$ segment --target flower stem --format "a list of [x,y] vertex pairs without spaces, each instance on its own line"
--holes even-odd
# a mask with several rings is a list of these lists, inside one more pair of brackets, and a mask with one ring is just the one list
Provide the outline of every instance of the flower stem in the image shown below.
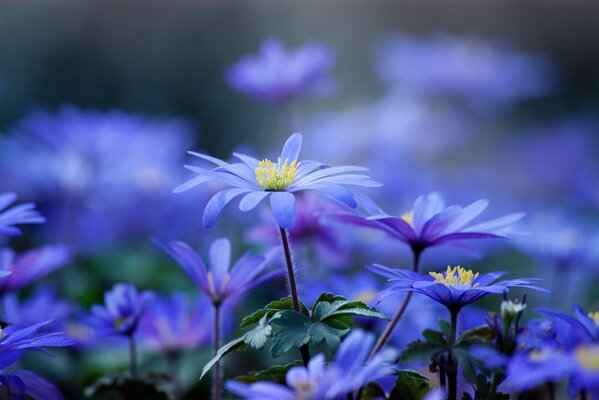
[[[216,302],[213,302],[214,314],[213,339],[214,337],[213,347],[215,357],[220,347],[220,303]],[[221,400],[221,364],[218,360],[215,365],[214,370],[212,384],[212,400]]]
[[[301,313],[300,307],[300,303],[296,283],[295,271],[292,258],[289,238],[288,233],[284,228],[279,228],[283,247],[288,275],[289,284],[293,310]],[[307,345],[303,345],[300,349],[301,354],[304,365],[307,366],[310,359],[309,349]]]
[[137,379],[137,356],[135,339],[133,334],[132,333],[128,335],[129,340],[129,344],[130,366],[130,374],[132,379]]
[[[400,307],[387,326],[377,341],[371,352],[369,356],[369,360],[373,358],[384,346],[388,340],[393,331],[405,312],[407,308],[412,296],[412,292],[408,292],[405,297]],[[422,251],[421,249],[413,248],[413,264],[412,269],[414,272],[418,272],[420,260],[420,258]]]
[[179,370],[181,353],[177,351],[171,351],[166,354],[166,359],[168,367],[169,374],[171,378],[173,385],[173,392],[175,399],[181,399],[182,388],[179,379]]
[[457,400],[457,376],[458,368],[457,361],[453,357],[453,347],[455,343],[457,330],[457,317],[460,309],[450,309],[451,321],[451,336],[449,339],[448,360],[447,365],[448,398],[448,400]]

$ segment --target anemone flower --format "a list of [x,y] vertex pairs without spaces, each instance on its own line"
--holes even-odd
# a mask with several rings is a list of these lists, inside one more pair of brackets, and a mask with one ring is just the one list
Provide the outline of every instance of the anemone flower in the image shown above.
[[71,302],[59,298],[56,292],[53,288],[46,286],[40,286],[33,291],[26,299],[21,301],[17,293],[8,293],[3,297],[2,312],[5,322],[20,327],[26,327],[45,320],[52,320],[52,322],[44,326],[43,330],[62,330],[66,328],[69,317],[73,314],[75,307]]
[[25,203],[9,208],[8,207],[16,200],[17,196],[13,193],[2,193],[0,196],[0,234],[4,234],[13,236],[21,233],[20,229],[14,226],[18,224],[36,224],[43,223],[46,221],[44,217],[35,210],[35,205],[32,203]]
[[66,336],[61,332],[39,332],[51,321],[45,321],[20,329],[10,325],[0,331],[0,393],[10,393],[10,399],[24,399],[28,396],[36,400],[60,400],[64,398],[52,383],[30,371],[21,369],[8,372],[9,367],[20,359],[28,348],[38,350],[43,346],[63,347],[75,344],[74,340]]
[[319,43],[307,43],[296,49],[292,50],[287,49],[279,39],[271,38],[263,41],[259,54],[245,57],[231,67],[226,74],[226,81],[234,89],[254,99],[267,103],[279,105],[285,104],[302,94],[309,93],[324,95],[331,93],[335,87],[335,83],[330,74],[335,62],[335,53],[328,47]]
[[381,185],[373,181],[365,174],[366,168],[354,166],[329,167],[317,161],[297,161],[302,144],[302,135],[297,133],[290,136],[286,142],[279,157],[275,163],[268,159],[260,161],[252,157],[237,153],[232,154],[242,162],[230,163],[200,153],[190,152],[194,156],[207,160],[218,166],[212,170],[189,165],[185,167],[199,175],[175,189],[176,193],[188,190],[200,184],[214,180],[219,181],[231,187],[218,192],[209,200],[204,213],[203,222],[206,227],[212,226],[223,208],[236,197],[244,195],[239,205],[240,211],[250,211],[265,199],[269,198],[274,217],[281,228],[291,228],[295,220],[295,193],[306,190],[311,190],[320,192],[352,208],[358,206],[353,194],[346,186],[376,187]]
[[34,281],[67,264],[71,260],[72,252],[66,245],[49,245],[27,251],[17,255],[13,250],[8,248],[0,249],[0,265],[2,269],[0,272],[4,272],[5,277],[0,279],[0,295],[10,292],[17,291],[28,285]]
[[146,308],[154,298],[153,292],[139,292],[134,285],[118,283],[112,289],[104,294],[104,305],[94,305],[91,309],[91,315],[87,322],[95,329],[96,334],[103,335],[124,335],[129,338],[130,350],[130,372],[133,379],[137,378],[137,369],[136,348],[134,334],[137,328],[139,320]]
[[344,339],[330,364],[326,366],[324,354],[319,354],[311,359],[307,367],[298,366],[290,369],[286,375],[286,385],[269,382],[260,382],[247,385],[236,381],[228,381],[226,386],[229,391],[245,399],[255,400],[269,398],[284,400],[304,399],[309,400],[318,400],[339,399],[372,381],[391,375],[395,372],[394,360],[396,356],[395,351],[388,349],[380,353],[374,358],[367,362],[368,355],[375,341],[374,335],[360,330],[354,330]]
[[373,265],[368,268],[374,272],[386,277],[392,282],[392,286],[380,293],[377,297],[379,301],[395,293],[408,292],[414,292],[422,294],[445,306],[451,314],[451,336],[449,344],[446,370],[448,381],[448,400],[455,400],[457,396],[457,362],[452,357],[452,351],[456,336],[458,315],[462,308],[490,294],[502,294],[508,292],[510,288],[515,287],[526,288],[547,293],[550,292],[534,284],[540,281],[536,279],[518,279],[496,282],[497,279],[505,274],[504,272],[493,272],[481,275],[465,269],[459,266],[453,267],[448,266],[444,273],[431,272],[427,275],[421,275],[414,272],[390,268],[380,265]]

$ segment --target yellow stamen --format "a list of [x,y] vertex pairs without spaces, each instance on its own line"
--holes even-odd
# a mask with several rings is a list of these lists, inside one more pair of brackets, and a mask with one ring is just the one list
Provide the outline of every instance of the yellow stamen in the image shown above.
[[594,311],[596,312],[589,312],[588,315],[594,322],[596,326],[599,326],[599,311]]
[[[474,274],[472,270],[467,270],[459,266],[452,268],[449,265],[445,273],[429,272],[429,275],[433,277],[437,283],[441,283],[448,287],[455,285],[468,285],[472,283],[479,275],[479,273]],[[476,288],[478,285],[478,283],[472,286],[472,288]]]
[[413,211],[409,211],[401,215],[401,219],[403,220],[411,226],[413,226]]
[[276,164],[267,159],[260,161],[259,167],[255,168],[256,179],[262,188],[268,191],[283,191],[293,183],[299,176],[297,173],[297,169],[301,163],[294,161],[290,163],[288,159],[281,163],[281,158],[279,157]]
[[593,371],[599,371],[599,346],[597,345],[585,347],[586,346],[579,346],[575,351],[575,355],[578,361],[585,369]]

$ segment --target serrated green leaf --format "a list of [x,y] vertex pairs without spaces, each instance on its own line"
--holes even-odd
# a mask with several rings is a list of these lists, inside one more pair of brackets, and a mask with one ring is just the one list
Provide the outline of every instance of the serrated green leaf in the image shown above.
[[342,316],[346,315],[354,317],[359,316],[370,317],[388,320],[389,318],[383,314],[373,309],[363,308],[344,308],[330,313],[325,317],[321,319],[321,322],[333,317]]
[[447,343],[445,337],[442,332],[436,331],[429,329],[425,329],[422,334],[426,341],[428,343],[431,345],[436,346],[440,348],[445,348],[447,347]]
[[435,355],[445,351],[445,348],[436,346],[426,342],[419,341],[415,341],[407,345],[403,352],[401,353],[400,358],[401,362],[405,363],[418,360],[419,361],[428,361]]
[[308,332],[311,322],[306,316],[301,313],[294,311],[287,310],[278,312],[276,316],[271,321],[271,325],[274,325],[273,343],[271,347],[271,352],[273,357],[277,357],[288,351],[293,347],[300,347],[308,343],[310,339]]
[[[240,325],[241,329],[259,322],[264,315],[268,315],[269,318],[273,316],[276,312],[283,310],[293,310],[292,300],[290,296],[272,302],[268,304],[263,308],[254,312],[251,315],[244,317]],[[300,310],[304,315],[309,316],[309,311],[303,303],[300,303]]]
[[469,346],[473,344],[480,344],[489,341],[493,340],[495,337],[495,332],[490,326],[486,325],[484,326],[480,326],[463,332],[459,337],[455,345],[461,345]]
[[246,375],[235,377],[235,380],[248,384],[253,383],[260,381],[268,381],[277,383],[281,384],[285,384],[286,373],[293,367],[303,365],[301,361],[296,361],[289,364],[282,366],[274,366],[266,370],[255,372],[251,372]]
[[244,335],[231,341],[226,344],[219,349],[216,354],[203,368],[199,379],[201,380],[210,369],[224,356],[230,352],[240,347],[245,346],[244,339]]
[[400,371],[394,387],[390,393],[389,400],[421,400],[430,389],[429,380],[426,378],[413,371]]
[[451,337],[452,333],[451,326],[449,322],[445,320],[441,319],[438,320],[438,321],[440,328],[441,331],[445,336],[448,340]]
[[315,310],[319,303],[323,302],[332,303],[339,300],[346,301],[346,300],[343,296],[335,295],[331,293],[326,292],[322,292],[319,296],[316,301],[315,301],[311,310],[311,315],[315,315]]
[[318,343],[324,340],[331,351],[334,352],[336,351],[340,343],[341,337],[342,337],[349,332],[349,329],[339,329],[332,327],[327,324],[323,323],[314,323],[309,327],[308,332],[312,341],[315,343]]
[[362,398],[364,400],[374,400],[387,399],[386,394],[384,390],[380,385],[375,382],[371,382],[364,387]]
[[473,363],[473,358],[469,355],[468,351],[458,348],[454,348],[453,353],[454,356],[457,360],[462,370],[463,377],[470,383],[474,383],[476,379],[476,372]]
[[269,324],[269,317],[265,314],[260,320],[257,326],[253,329],[244,334],[243,338],[245,343],[249,345],[254,348],[259,349],[263,347],[267,340],[271,336],[272,328]]

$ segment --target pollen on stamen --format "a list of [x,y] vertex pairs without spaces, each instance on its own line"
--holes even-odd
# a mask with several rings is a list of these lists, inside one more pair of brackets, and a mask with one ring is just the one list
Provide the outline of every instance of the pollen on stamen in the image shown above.
[[434,278],[437,283],[441,283],[448,287],[455,285],[470,285],[474,288],[478,287],[478,283],[473,285],[472,286],[472,282],[479,276],[479,273],[474,274],[472,270],[467,270],[459,266],[454,267],[448,266],[446,271],[441,273],[433,272],[429,272],[429,275]]
[[286,158],[282,164],[279,157],[276,164],[267,159],[261,160],[259,166],[255,169],[256,179],[257,181],[264,190],[271,191],[283,191],[296,181],[299,176],[297,169],[301,163],[296,161],[290,162]]
[[599,311],[594,311],[596,312],[589,312],[588,315],[594,322],[596,326],[599,326]]
[[411,226],[413,225],[413,211],[409,211],[401,215],[401,219],[403,220]]

